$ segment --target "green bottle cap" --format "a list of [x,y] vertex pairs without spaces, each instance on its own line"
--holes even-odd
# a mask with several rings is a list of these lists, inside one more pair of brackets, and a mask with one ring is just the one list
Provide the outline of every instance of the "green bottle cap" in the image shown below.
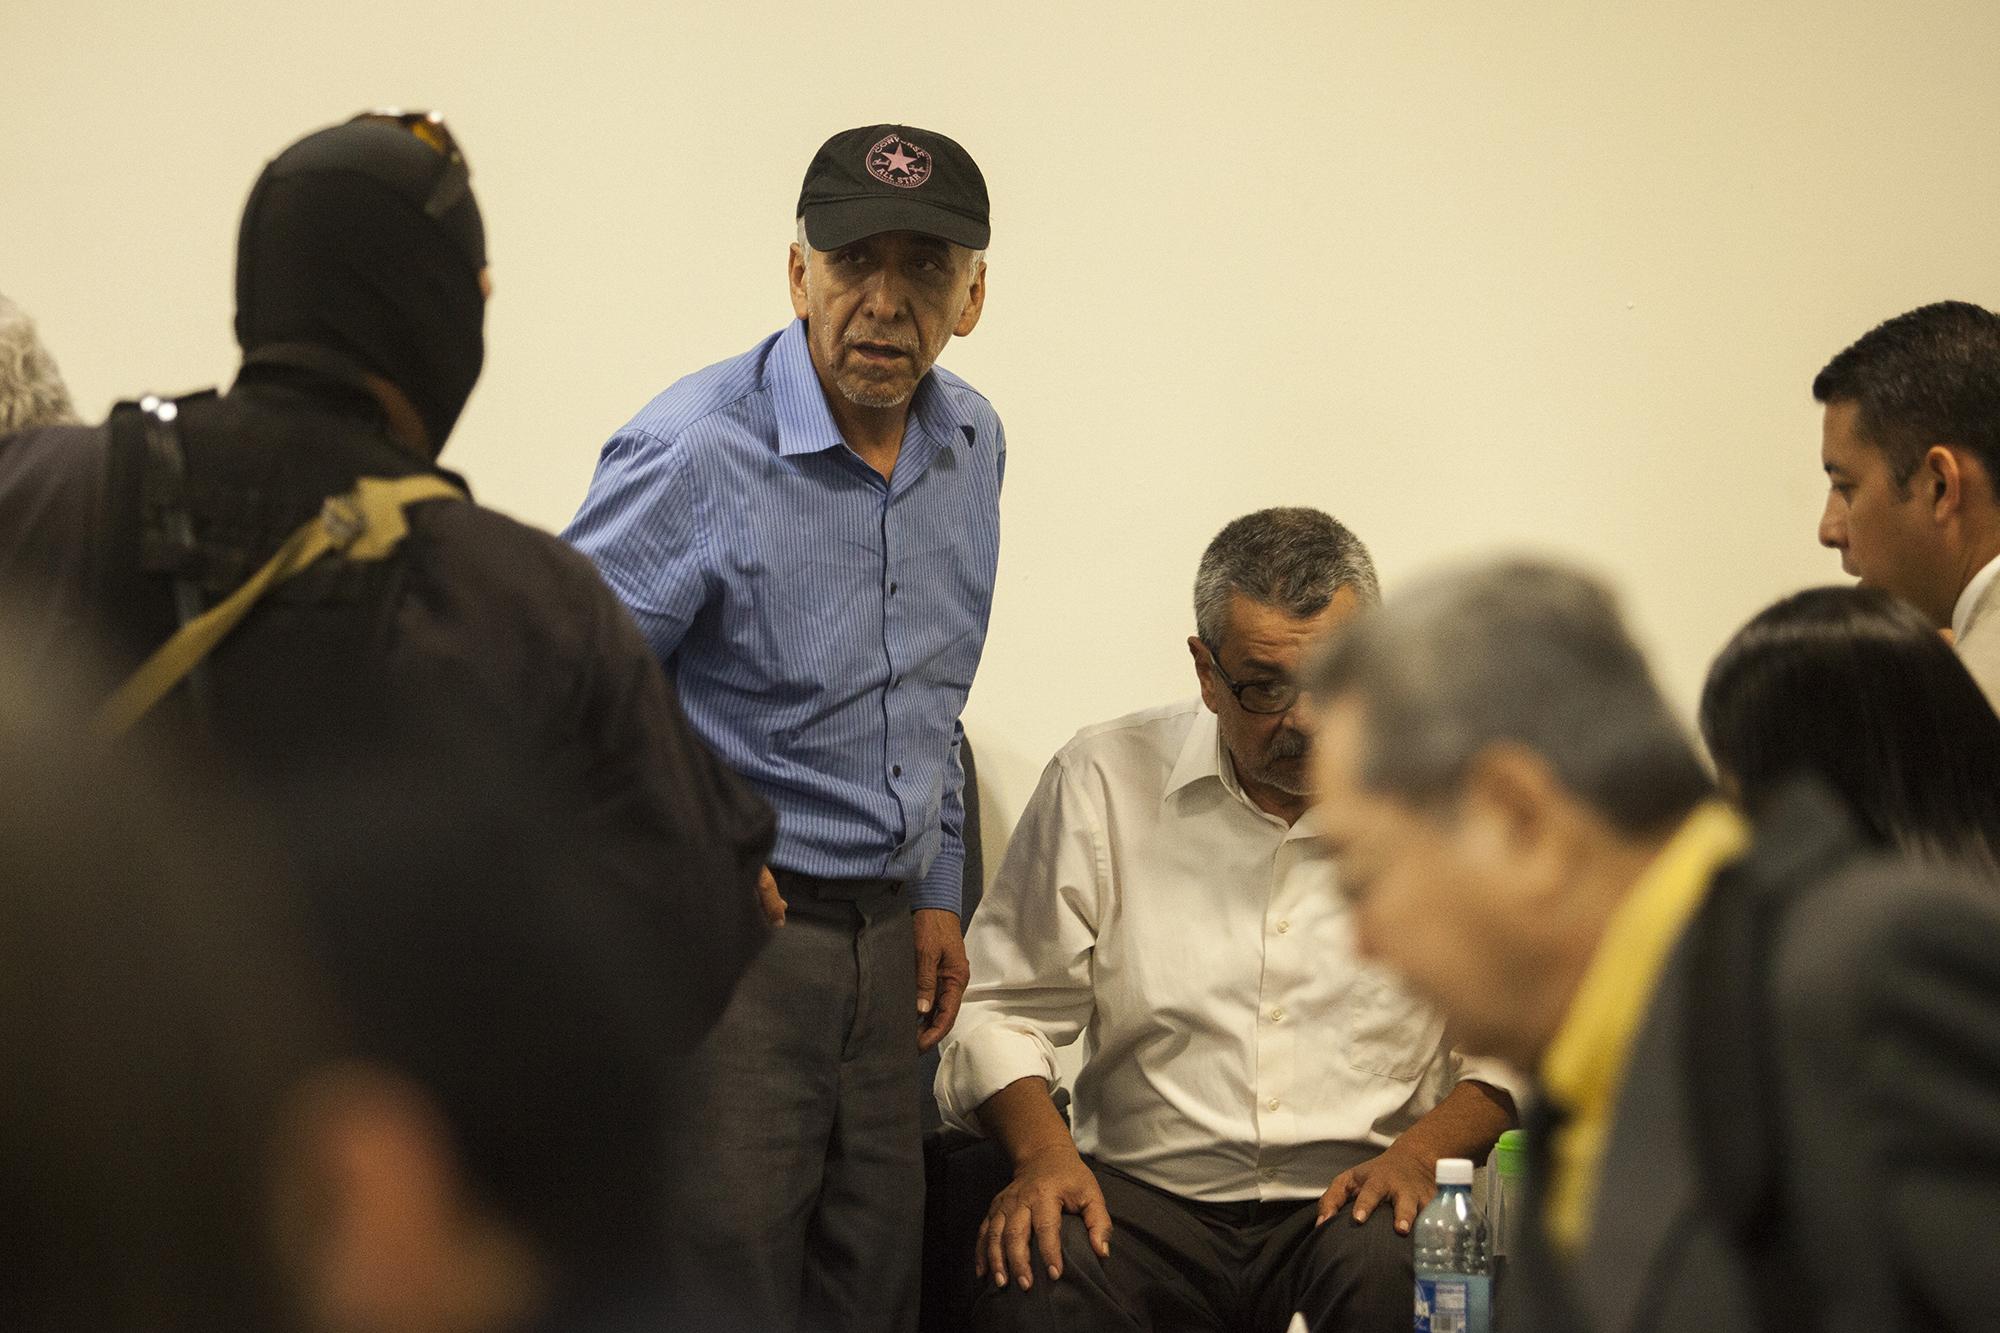
[[1499,1137],[1495,1149],[1495,1161],[1498,1174],[1507,1177],[1520,1177],[1526,1174],[1526,1136],[1521,1130],[1507,1130]]

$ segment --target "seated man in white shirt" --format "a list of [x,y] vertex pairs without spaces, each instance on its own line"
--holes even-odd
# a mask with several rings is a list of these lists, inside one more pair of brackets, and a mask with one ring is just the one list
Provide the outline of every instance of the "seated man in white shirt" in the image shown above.
[[[1457,1057],[1444,1041],[1442,1020],[1355,956],[1349,916],[1313,834],[1309,717],[1291,676],[1316,640],[1380,596],[1369,554],[1353,533],[1317,510],[1266,509],[1230,523],[1204,552],[1194,592],[1198,635],[1188,641],[1202,697],[1084,729],[1049,764],[967,938],[975,976],[935,1085],[947,1122],[1002,1143],[1016,1171],[985,1217],[973,1260],[985,1279],[975,1309],[975,1329],[1205,1329],[1278,1333],[1298,1310],[1314,1330],[1408,1330],[1412,1306],[1411,1224],[1432,1193],[1438,1158],[1483,1155],[1515,1114],[1500,1071]],[[1051,1100],[1059,1046],[1086,1038],[1073,1098],[1074,1140]]]

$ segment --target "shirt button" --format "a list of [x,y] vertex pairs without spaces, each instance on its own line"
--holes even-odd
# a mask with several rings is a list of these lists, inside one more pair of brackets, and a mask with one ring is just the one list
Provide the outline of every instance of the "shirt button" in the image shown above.
[[1280,1100],[1276,1098],[1270,1098],[1266,1104],[1268,1110],[1277,1111],[1280,1107]]
[[1289,920],[1281,920],[1276,925],[1276,931],[1281,934],[1289,933],[1290,925]]
[[1273,1022],[1282,1022],[1285,1017],[1285,1010],[1281,1007],[1276,1007],[1271,1010],[1270,1017]]
[[898,584],[892,581],[889,586],[888,591],[889,595],[895,595],[898,589]]
[[896,765],[892,767],[892,775],[896,777],[901,777],[903,771],[900,765]]

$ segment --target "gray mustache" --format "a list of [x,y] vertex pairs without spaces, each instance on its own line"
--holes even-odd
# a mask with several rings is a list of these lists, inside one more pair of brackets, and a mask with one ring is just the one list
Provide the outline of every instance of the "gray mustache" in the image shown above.
[[915,356],[918,350],[916,345],[900,338],[875,336],[864,333],[849,333],[843,337],[842,341],[845,346],[852,347],[864,342],[890,346],[908,355]]
[[1296,732],[1281,732],[1273,741],[1267,753],[1267,758],[1271,760],[1284,760],[1304,757],[1311,747],[1309,738]]

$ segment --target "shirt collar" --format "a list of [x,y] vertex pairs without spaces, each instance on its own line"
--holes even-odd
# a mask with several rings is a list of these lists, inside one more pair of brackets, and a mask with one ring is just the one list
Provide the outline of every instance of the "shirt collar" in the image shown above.
[[2000,557],[1996,557],[1981,568],[1965,586],[1955,604],[1952,617],[1952,626],[1955,639],[1964,635],[1983,596],[2000,572]]
[[1730,806],[1712,800],[1695,809],[1651,862],[1613,914],[1558,1031],[1541,1061],[1543,1081],[1551,1096],[1577,1116],[1606,1111],[1623,1075],[1625,1060],[1670,954],[1722,866],[1740,855],[1749,842],[1748,826]]
[[[1233,758],[1227,754],[1216,715],[1197,699],[1195,706],[1195,717],[1168,778],[1162,804],[1170,801],[1181,791],[1202,781],[1217,781],[1233,799],[1263,819],[1282,823],[1259,807],[1242,788],[1234,769]],[[1297,821],[1287,827],[1287,839],[1313,837],[1317,828],[1316,811],[1310,810]]]
[[795,319],[779,338],[769,362],[773,404],[778,430],[778,452],[785,457],[841,447],[845,442],[832,415],[810,357],[804,320]]
[[1747,825],[1733,810],[1719,802],[1708,802],[1691,814],[1639,877],[1611,917],[1598,948],[1541,1063],[1541,1083],[1551,1099],[1567,1113],[1566,1128],[1550,1143],[1552,1170],[1545,1189],[1544,1219],[1557,1246],[1574,1254],[1594,1211],[1597,1170],[1630,1055],[1669,957],[1721,868],[1741,854],[1750,839]]
[[1225,779],[1221,755],[1221,742],[1218,719],[1206,706],[1197,702],[1195,716],[1169,777],[1163,799],[1170,799],[1181,790],[1203,780],[1223,781],[1225,787],[1241,795],[1232,772]]
[[[811,357],[805,320],[795,318],[780,336],[768,364],[778,431],[778,452],[782,457],[818,452],[843,446],[845,441],[833,417]],[[910,414],[919,431],[943,447],[970,437],[974,426],[966,412],[941,387],[935,369],[924,376],[913,395]]]
[[920,381],[912,401],[912,414],[922,431],[944,448],[961,442],[972,443],[975,427],[970,414],[959,401],[960,396],[946,392],[937,368],[933,367]]

